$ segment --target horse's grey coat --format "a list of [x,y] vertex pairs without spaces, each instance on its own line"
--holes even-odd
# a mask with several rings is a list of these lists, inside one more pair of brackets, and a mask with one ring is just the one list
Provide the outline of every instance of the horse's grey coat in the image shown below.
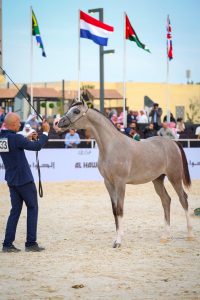
[[187,195],[183,189],[182,182],[188,187],[191,183],[186,158],[182,147],[175,142],[169,139],[161,137],[153,137],[140,142],[135,141],[121,133],[115,128],[108,118],[99,112],[93,109],[89,109],[84,101],[80,101],[71,106],[58,123],[58,127],[64,130],[70,127],[78,129],[90,129],[98,145],[99,150],[98,167],[101,174],[104,178],[105,185],[111,198],[113,213],[115,220],[117,235],[114,245],[114,247],[120,246],[123,232],[122,227],[123,207],[124,203],[125,189],[126,184],[143,184],[152,181],[156,191],[160,198],[163,206],[166,227],[164,237],[165,239],[169,237],[170,213],[170,204],[171,200],[164,186],[164,178],[167,176],[179,197],[180,202],[186,213],[188,232],[189,237],[193,236],[188,209]]

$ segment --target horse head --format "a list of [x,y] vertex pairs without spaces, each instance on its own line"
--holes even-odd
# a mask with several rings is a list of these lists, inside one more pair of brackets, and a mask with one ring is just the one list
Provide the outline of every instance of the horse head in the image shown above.
[[86,114],[88,110],[88,107],[84,100],[74,100],[70,106],[68,110],[64,115],[58,122],[56,125],[59,128],[63,131],[64,131],[71,127],[78,129],[84,128],[83,125],[83,118]]

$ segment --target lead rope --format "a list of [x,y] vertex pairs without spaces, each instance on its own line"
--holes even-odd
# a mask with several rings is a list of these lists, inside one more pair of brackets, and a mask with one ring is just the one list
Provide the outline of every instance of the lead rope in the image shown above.
[[38,171],[39,187],[38,185],[39,195],[42,199],[43,195],[43,191],[41,178],[41,174],[39,160],[38,151],[36,151],[36,164]]

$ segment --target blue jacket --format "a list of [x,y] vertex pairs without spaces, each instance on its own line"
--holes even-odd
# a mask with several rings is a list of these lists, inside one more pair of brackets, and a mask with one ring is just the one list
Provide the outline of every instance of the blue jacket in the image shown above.
[[[33,176],[26,158],[24,150],[39,151],[44,146],[48,139],[48,135],[42,134],[38,141],[31,141],[19,134],[17,134],[13,131],[9,130],[1,130],[0,135],[0,155],[4,164],[5,168],[5,179],[10,186],[19,186],[34,181]],[[8,145],[8,152],[3,152],[6,146],[6,142]]]

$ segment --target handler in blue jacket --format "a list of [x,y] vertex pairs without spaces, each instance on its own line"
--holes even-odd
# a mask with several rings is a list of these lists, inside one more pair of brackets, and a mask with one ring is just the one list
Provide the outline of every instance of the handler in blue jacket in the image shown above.
[[13,245],[15,239],[16,229],[24,201],[27,207],[27,233],[25,245],[25,250],[28,251],[38,252],[45,249],[37,244],[37,231],[38,209],[37,192],[32,173],[25,155],[24,150],[39,151],[44,146],[48,139],[48,133],[50,128],[48,122],[43,122],[42,126],[43,132],[38,141],[31,141],[19,134],[15,134],[18,132],[21,125],[19,115],[15,113],[8,113],[5,118],[5,129],[2,129],[0,133],[0,155],[3,161],[5,168],[5,180],[6,180],[10,191],[11,205],[12,207],[8,218],[2,252],[17,252],[21,251]]

